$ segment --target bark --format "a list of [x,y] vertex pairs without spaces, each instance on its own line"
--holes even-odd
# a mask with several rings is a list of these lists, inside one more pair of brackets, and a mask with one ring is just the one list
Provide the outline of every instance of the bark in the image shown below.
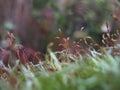
[[7,21],[9,21],[13,22],[14,26],[13,31],[14,29],[15,34],[19,36],[21,38],[25,38],[26,34],[27,33],[25,33],[30,24],[31,15],[32,1],[33,0],[0,0],[0,8],[2,9],[0,9],[3,17],[1,21],[2,25],[3,24]]

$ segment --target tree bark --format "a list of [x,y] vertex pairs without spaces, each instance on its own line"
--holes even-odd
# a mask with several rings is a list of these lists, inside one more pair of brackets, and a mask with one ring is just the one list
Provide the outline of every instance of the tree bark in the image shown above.
[[13,30],[15,33],[17,35],[21,38],[25,38],[26,34],[26,31],[30,24],[31,18],[31,12],[32,4],[32,0],[0,0],[0,8],[2,9],[0,9],[3,17],[1,21],[2,25],[7,21],[11,21],[12,22],[14,26]]

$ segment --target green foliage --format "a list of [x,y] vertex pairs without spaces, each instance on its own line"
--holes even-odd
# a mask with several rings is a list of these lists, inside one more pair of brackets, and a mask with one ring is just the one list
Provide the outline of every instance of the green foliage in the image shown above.
[[[52,43],[48,46],[48,50],[45,56],[45,60],[40,62],[36,64],[31,63],[31,61],[29,61],[29,58],[26,58],[28,60],[24,64],[20,61],[22,60],[24,61],[25,54],[28,57],[28,53],[34,53],[25,49],[24,53],[25,51],[29,52],[24,54],[23,56],[18,56],[24,58],[18,58],[21,60],[16,60],[14,66],[6,66],[1,64],[0,73],[1,77],[0,78],[0,82],[4,82],[0,84],[0,89],[3,90],[7,90],[8,88],[11,90],[119,90],[120,88],[119,84],[120,82],[120,71],[119,73],[120,67],[120,63],[119,59],[120,57],[119,55],[115,55],[113,56],[109,51],[113,50],[109,47],[105,47],[100,48],[100,52],[97,51],[92,48],[91,44],[88,43],[87,39],[91,40],[91,43],[96,43],[89,37],[83,38],[84,42],[89,45],[88,46],[90,51],[87,51],[86,54],[79,53],[74,53],[73,52],[76,48],[78,52],[82,50],[86,51],[87,49],[81,48],[80,44],[77,42],[70,43],[70,38],[58,37],[61,41],[59,45],[63,47],[61,51],[58,50],[53,52],[51,49]],[[78,48],[74,47],[76,46],[80,47]],[[33,57],[32,57],[34,59],[38,59]]]
[[[120,68],[120,64],[119,57],[120,59],[119,42],[119,38],[118,40],[114,40],[113,36],[119,37],[119,31],[112,35],[111,36],[109,31],[105,34],[103,34],[103,41],[105,45],[106,43],[106,47],[103,47],[97,44],[91,37],[87,36],[80,39],[81,40],[76,42],[74,41],[72,42],[69,37],[65,38],[63,34],[60,29],[59,31],[60,36],[56,37],[56,38],[58,42],[52,42],[48,45],[47,52],[44,59],[42,58],[40,53],[36,52],[21,45],[16,43],[13,33],[9,33],[3,42],[3,43],[5,47],[1,48],[0,55],[1,62],[0,65],[0,82],[5,82],[1,84],[0,83],[0,88],[3,90],[7,90],[8,87],[11,90],[69,90],[101,90],[119,90],[120,88],[119,84],[120,82],[120,74],[119,70]],[[57,49],[53,52],[52,49],[56,43]]]
[[[32,67],[28,65],[28,67],[20,66],[21,73],[19,75],[15,75],[19,85],[17,87],[19,86],[19,88],[14,89],[17,90],[69,90],[67,89],[72,90],[102,90],[119,90],[120,88],[119,84],[120,82],[119,77],[120,79],[120,72],[119,74],[120,65],[120,61],[116,59],[120,57],[117,57],[115,58],[106,52],[107,53],[102,54],[101,58],[97,56],[93,57],[89,57],[85,60],[80,61],[78,60],[77,59],[75,63],[66,63],[65,67],[63,64],[65,63],[60,63],[62,69],[57,71],[58,72],[50,73],[50,72],[43,69],[44,70],[31,71],[31,68],[41,68],[41,66],[39,63],[37,66],[33,65]],[[50,55],[52,59],[53,58],[54,58],[55,53],[54,55]],[[6,84],[6,86],[12,89],[13,88]],[[50,53],[54,53],[52,52],[50,51]],[[4,87],[4,84],[3,86],[0,87]],[[57,65],[58,64],[54,63],[55,64]],[[15,74],[13,71],[12,74],[14,73]]]
[[[59,30],[60,34],[53,42],[48,45],[47,49],[46,54],[42,57],[41,53],[35,51],[29,48],[27,48],[20,44],[16,43],[16,39],[13,34],[8,32],[8,34],[5,38],[1,43],[2,44],[0,50],[0,90],[56,90],[120,90],[120,84],[119,86],[120,80],[120,71],[119,73],[120,67],[120,45],[119,40],[115,39],[120,37],[119,36],[119,32],[112,34],[109,31],[107,24],[106,24],[108,32],[102,35],[102,39],[101,41],[104,45],[104,47],[96,43],[91,37],[87,36],[78,39],[81,39],[77,41],[71,41],[69,37],[64,37],[64,36],[61,31],[62,30]],[[91,8],[83,9],[82,10],[87,10],[84,15],[84,11],[83,12],[82,16],[71,14],[71,11],[67,10],[66,11],[65,15],[63,12],[62,14],[57,11],[59,11],[58,7],[49,0],[34,0],[33,3],[33,15],[35,15],[38,19],[42,12],[38,12],[39,10],[47,7],[47,10],[53,13],[54,11],[55,19],[57,22],[58,26],[66,30],[66,28],[73,29],[74,31],[74,25],[78,22],[82,20],[81,17],[83,17],[88,26],[89,32],[93,37],[97,37],[97,33],[101,33],[100,29],[101,25],[104,21],[110,13],[110,9],[108,4],[106,5],[107,2],[104,0],[92,0],[88,2],[87,0],[82,2],[84,5],[89,7]],[[10,29],[14,27],[13,26],[11,22],[6,22],[5,27]],[[52,7],[53,11],[50,9],[51,10],[48,9]],[[100,13],[101,17],[97,17]],[[94,4],[95,2],[95,6],[91,6]],[[68,27],[67,27],[66,23],[68,23]],[[73,8],[72,6],[69,8]],[[72,20],[70,19],[72,16]]]

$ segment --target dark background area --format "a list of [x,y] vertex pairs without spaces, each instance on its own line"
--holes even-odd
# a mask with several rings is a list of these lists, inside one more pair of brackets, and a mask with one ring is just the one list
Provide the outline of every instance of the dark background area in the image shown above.
[[[102,33],[107,32],[106,26],[106,22],[110,23],[109,24],[109,29],[113,32],[118,29],[120,28],[120,13],[119,8],[120,10],[120,5],[119,0],[0,0],[0,39],[4,38],[5,37],[5,33],[8,31],[14,32],[17,37],[18,42],[22,43],[24,46],[32,48],[39,51],[45,52],[47,47],[48,43],[54,39],[54,37],[58,35],[58,29],[61,28],[62,32],[67,36],[71,37],[71,39],[77,40],[82,37],[89,35],[95,39],[99,43],[100,38],[101,40],[101,35]],[[83,32],[80,32],[80,30],[83,26],[84,28]]]

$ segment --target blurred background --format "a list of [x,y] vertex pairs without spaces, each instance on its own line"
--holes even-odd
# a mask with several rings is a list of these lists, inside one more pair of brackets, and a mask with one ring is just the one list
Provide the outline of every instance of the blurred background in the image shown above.
[[[61,28],[62,32],[67,36],[71,37],[71,39],[76,40],[87,35],[89,35],[95,39],[98,42],[101,38],[101,34],[107,32],[106,23],[107,21],[108,23],[109,29],[112,32],[120,28],[120,4],[119,0],[0,0],[0,40],[5,37],[5,33],[8,31],[15,33],[16,38],[17,36],[17,41],[23,44],[24,46],[29,47],[35,50],[45,52],[47,46],[49,42],[53,40],[56,35],[58,35],[58,29]],[[83,28],[84,26],[84,29],[81,33],[79,29]]]

